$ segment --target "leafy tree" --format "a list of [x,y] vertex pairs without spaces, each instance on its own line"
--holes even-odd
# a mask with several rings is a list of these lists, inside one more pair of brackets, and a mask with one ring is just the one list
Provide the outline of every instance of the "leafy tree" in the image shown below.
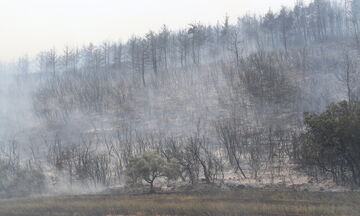
[[356,185],[360,185],[360,115],[360,102],[351,102],[343,101],[339,103],[330,105],[326,111],[320,114],[314,114],[306,113],[305,118],[306,132],[301,135],[302,147],[301,161],[305,165],[318,168],[326,174],[331,174],[336,182],[351,183]]
[[155,153],[151,152],[145,152],[142,156],[131,158],[126,169],[126,174],[128,178],[128,183],[132,184],[143,180],[144,181],[150,184],[150,193],[154,192],[154,188],[153,184],[156,179],[160,177],[165,177],[169,179],[176,179],[179,175],[179,165],[173,160],[168,161],[164,159],[159,155]]

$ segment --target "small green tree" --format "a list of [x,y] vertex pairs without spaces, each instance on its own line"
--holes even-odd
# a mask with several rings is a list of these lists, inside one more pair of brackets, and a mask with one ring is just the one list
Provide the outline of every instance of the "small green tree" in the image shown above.
[[164,159],[159,155],[153,152],[147,152],[142,155],[138,157],[134,157],[130,159],[127,167],[126,168],[127,183],[133,184],[142,181],[144,181],[150,184],[150,193],[154,192],[154,180],[160,177],[165,177],[169,179],[176,179],[179,175],[179,165],[173,160],[168,161]]

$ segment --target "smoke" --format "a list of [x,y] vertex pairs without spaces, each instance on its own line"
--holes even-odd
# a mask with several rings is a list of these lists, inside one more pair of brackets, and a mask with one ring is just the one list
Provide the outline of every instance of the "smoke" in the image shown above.
[[[111,184],[119,184],[126,165],[126,158],[147,148],[142,146],[164,137],[188,137],[200,132],[214,144],[218,144],[214,125],[219,122],[240,122],[247,127],[260,128],[290,128],[301,131],[303,112],[321,112],[331,103],[346,99],[347,90],[338,77],[344,70],[343,53],[331,44],[351,40],[351,31],[344,36],[340,34],[327,42],[318,43],[320,35],[303,42],[302,35],[294,27],[289,34],[288,50],[284,51],[283,42],[284,32],[275,32],[275,42],[270,40],[272,33],[255,17],[246,16],[240,19],[238,24],[233,26],[206,26],[196,23],[185,29],[172,32],[164,27],[152,37],[135,37],[125,43],[105,42],[96,46],[92,44],[79,48],[70,48],[61,53],[52,50],[43,52],[35,59],[22,58],[17,62],[0,66],[0,145],[4,146],[14,139],[19,147],[23,164],[35,166],[45,173],[49,193],[78,193],[97,192],[107,187],[101,181]],[[77,163],[79,157],[90,164]],[[128,150],[127,155],[117,154],[124,149]],[[111,172],[106,169],[105,163],[110,163]],[[98,170],[107,172],[105,176]],[[113,152],[117,147],[119,152]]]

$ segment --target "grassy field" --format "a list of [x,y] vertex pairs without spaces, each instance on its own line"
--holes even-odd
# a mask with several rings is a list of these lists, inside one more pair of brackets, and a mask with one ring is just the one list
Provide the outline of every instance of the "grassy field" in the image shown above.
[[130,215],[143,216],[147,215],[154,216],[173,216],[177,215],[204,216],[272,216],[360,216],[360,193],[329,193],[323,192],[319,193],[305,192],[271,192],[244,190],[243,191],[214,194],[164,194],[120,196],[112,195],[63,196],[61,197],[42,197],[15,199],[4,199],[0,200],[0,216],[33,216],[37,215],[66,216],[119,216]]

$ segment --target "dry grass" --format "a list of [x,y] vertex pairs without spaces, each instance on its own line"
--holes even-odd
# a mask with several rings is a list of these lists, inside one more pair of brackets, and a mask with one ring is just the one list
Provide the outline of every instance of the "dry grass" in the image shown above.
[[49,197],[28,198],[20,199],[8,199],[0,200],[0,216],[33,216],[37,215],[66,216],[115,216],[132,215],[143,216],[147,215],[156,216],[174,215],[205,216],[231,216],[236,215],[243,216],[360,216],[360,193],[322,193],[300,192],[269,192],[244,190],[244,191],[215,194],[200,195],[192,194],[164,194],[123,196],[101,195]]

